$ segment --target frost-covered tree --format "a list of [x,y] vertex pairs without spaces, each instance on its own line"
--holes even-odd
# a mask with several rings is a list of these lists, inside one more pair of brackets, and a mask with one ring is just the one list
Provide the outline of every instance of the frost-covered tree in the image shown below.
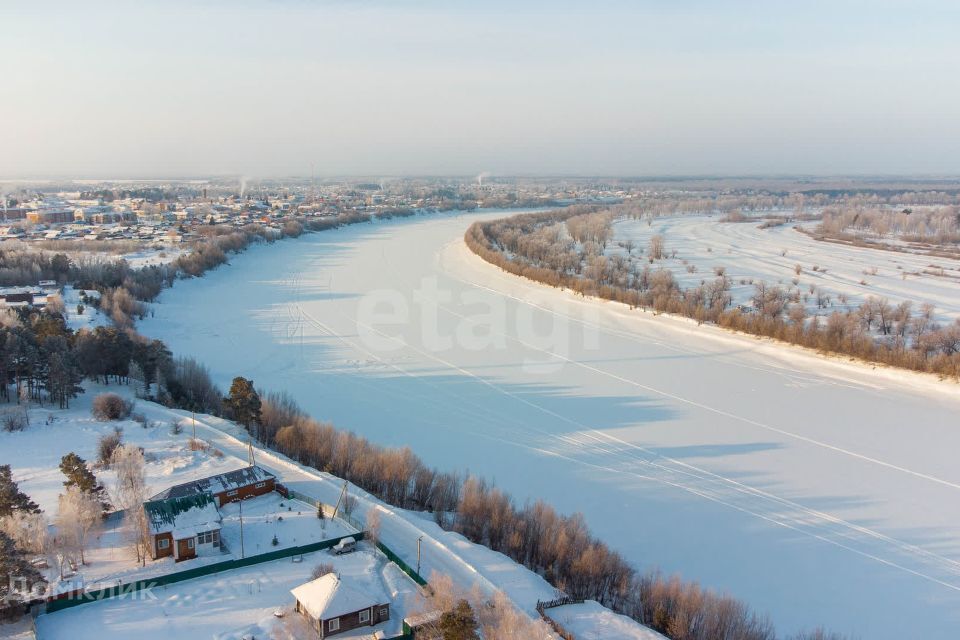
[[146,398],[149,394],[149,390],[145,382],[145,375],[141,366],[135,361],[131,361],[128,370],[128,380],[134,392],[134,395],[139,398]]
[[0,530],[7,534],[21,550],[29,553],[41,555],[46,553],[49,549],[49,538],[47,520],[43,513],[38,513],[23,511],[15,511],[10,515],[0,519]]
[[56,523],[59,541],[65,552],[77,554],[81,564],[86,564],[85,557],[85,552],[89,545],[91,539],[102,524],[102,505],[94,494],[82,491],[77,486],[69,486],[65,493],[60,495]]
[[111,460],[111,466],[117,475],[113,493],[113,502],[119,508],[125,511],[125,527],[128,539],[139,562],[145,563],[149,545],[145,515],[142,506],[146,495],[145,462],[142,451],[138,447],[128,444],[119,446],[114,450]]

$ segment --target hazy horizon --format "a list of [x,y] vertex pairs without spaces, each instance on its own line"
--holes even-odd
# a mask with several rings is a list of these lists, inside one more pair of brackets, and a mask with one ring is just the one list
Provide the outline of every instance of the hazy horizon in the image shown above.
[[185,178],[223,176],[466,176],[479,174],[541,176],[943,176],[960,174],[960,123],[954,114],[960,88],[949,80],[960,57],[960,8],[933,2],[814,2],[795,7],[744,1],[719,3],[601,2],[585,7],[566,2],[488,3],[275,0],[232,3],[216,0],[196,6],[178,2],[0,5],[0,69],[5,97],[0,102],[0,178]]

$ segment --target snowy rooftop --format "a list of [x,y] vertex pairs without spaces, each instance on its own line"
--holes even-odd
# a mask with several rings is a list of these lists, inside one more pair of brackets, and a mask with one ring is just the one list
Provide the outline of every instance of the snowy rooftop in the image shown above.
[[185,537],[210,528],[210,524],[219,523],[221,518],[213,497],[209,494],[199,494],[197,495],[147,501],[144,505],[152,534],[171,532],[178,533]]
[[362,592],[345,585],[339,577],[332,572],[317,579],[295,588],[290,591],[305,610],[315,619],[325,620],[356,612],[377,605],[388,603],[387,599],[382,593]]
[[258,466],[254,465],[214,476],[176,485],[169,488],[153,496],[150,500],[159,500],[204,494],[216,494],[275,478],[273,474]]

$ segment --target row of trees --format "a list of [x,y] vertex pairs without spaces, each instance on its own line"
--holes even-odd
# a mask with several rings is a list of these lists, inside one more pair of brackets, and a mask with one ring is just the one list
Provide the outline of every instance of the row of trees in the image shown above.
[[[908,303],[895,306],[882,299],[868,299],[858,307],[836,310],[824,320],[819,316],[808,316],[800,290],[793,291],[761,282],[755,284],[754,309],[730,308],[730,280],[723,274],[682,290],[668,269],[652,269],[620,256],[605,256],[595,242],[576,243],[566,235],[560,225],[570,219],[570,212],[564,210],[550,213],[526,214],[503,220],[474,223],[464,237],[471,249],[485,260],[513,274],[555,286],[641,308],[676,314],[757,335],[765,336],[825,351],[904,368],[960,378],[960,321],[942,327],[934,321],[932,306],[922,305],[916,314]],[[824,292],[812,291],[815,296],[826,306]]]
[[149,387],[165,375],[175,378],[176,374],[169,350],[161,341],[146,339],[131,331],[108,327],[84,328],[75,333],[67,327],[62,315],[48,310],[40,311],[23,308],[16,312],[8,311],[4,319],[7,326],[0,326],[0,397],[6,400],[43,402],[48,401],[64,408],[69,407],[69,401],[84,390],[79,385],[85,377],[106,383],[126,381],[132,372],[139,381]]
[[960,204],[942,207],[893,209],[889,208],[859,207],[829,207],[823,210],[821,222],[816,228],[816,233],[835,238],[844,238],[857,235],[869,235],[881,238],[888,237],[899,238],[910,241],[930,243],[940,245],[960,245]]
[[[274,392],[262,395],[253,390],[253,382],[237,377],[225,402],[230,416],[245,424],[254,438],[302,463],[345,479],[389,503],[401,507],[433,512],[438,523],[447,524],[448,515],[456,510],[462,481],[457,474],[441,472],[427,466],[408,448],[389,448],[378,445],[352,432],[339,430],[327,423],[321,423],[308,416],[288,394]],[[259,406],[259,417],[253,418],[253,408]]]

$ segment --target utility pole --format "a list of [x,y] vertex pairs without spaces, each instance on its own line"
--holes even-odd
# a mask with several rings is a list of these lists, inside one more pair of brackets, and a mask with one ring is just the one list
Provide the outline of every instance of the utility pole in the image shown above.
[[342,503],[344,505],[344,509],[346,512],[346,504],[345,502],[348,482],[344,479],[344,485],[342,489],[333,513],[331,517],[336,518]]
[[195,411],[191,411],[192,415],[193,437],[193,440],[196,440],[196,424]]
[[417,567],[416,571],[417,575],[420,575],[421,563],[421,543],[424,536],[422,534],[417,540]]

